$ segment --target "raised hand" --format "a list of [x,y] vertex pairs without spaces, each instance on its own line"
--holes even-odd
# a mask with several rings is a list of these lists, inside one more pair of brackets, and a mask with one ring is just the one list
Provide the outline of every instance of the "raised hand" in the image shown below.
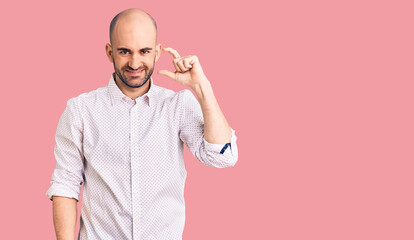
[[176,71],[172,72],[167,70],[162,70],[158,71],[159,74],[164,75],[180,83],[193,89],[198,85],[202,84],[204,81],[208,81],[205,75],[199,62],[198,57],[194,55],[190,55],[182,57],[180,57],[179,53],[175,50],[171,48],[163,48],[163,51],[168,52],[173,56],[173,63]]

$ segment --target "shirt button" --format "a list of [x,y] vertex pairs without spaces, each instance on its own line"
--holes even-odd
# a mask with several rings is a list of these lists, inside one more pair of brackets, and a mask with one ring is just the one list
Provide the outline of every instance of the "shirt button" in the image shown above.
[[137,164],[135,162],[131,162],[132,166],[135,166]]
[[131,137],[132,142],[133,140],[134,142],[136,138],[133,134]]

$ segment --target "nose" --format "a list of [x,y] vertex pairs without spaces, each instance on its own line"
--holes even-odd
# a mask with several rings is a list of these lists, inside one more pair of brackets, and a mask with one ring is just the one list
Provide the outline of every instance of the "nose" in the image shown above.
[[135,70],[139,68],[141,61],[140,57],[139,55],[135,53],[136,54],[131,54],[131,55],[128,65],[129,67]]

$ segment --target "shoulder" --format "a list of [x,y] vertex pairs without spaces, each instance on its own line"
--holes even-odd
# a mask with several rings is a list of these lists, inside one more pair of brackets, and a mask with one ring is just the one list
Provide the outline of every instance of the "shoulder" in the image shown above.
[[155,85],[153,91],[154,89],[154,95],[159,103],[172,103],[181,104],[193,98],[195,99],[191,91],[187,89],[179,90],[181,91],[176,92],[170,89]]
[[153,94],[156,98],[160,100],[164,99],[173,98],[178,93],[174,91],[173,90],[162,87],[157,85],[153,85]]
[[66,104],[73,104],[79,107],[87,105],[93,105],[98,102],[100,102],[103,100],[110,100],[107,86],[104,86],[88,92],[82,93],[69,99]]

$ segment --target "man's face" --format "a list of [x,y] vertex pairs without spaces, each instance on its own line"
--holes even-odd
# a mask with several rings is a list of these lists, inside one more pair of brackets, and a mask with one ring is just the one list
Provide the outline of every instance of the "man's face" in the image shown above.
[[114,66],[116,77],[122,81],[127,86],[131,88],[138,88],[146,84],[153,72],[155,64],[159,57],[161,48],[159,43],[156,47],[156,35],[155,30],[152,25],[146,26],[141,24],[135,25],[132,23],[120,23],[114,31],[112,39],[112,45],[107,44],[107,54]]
[[[117,49],[113,56],[113,63],[115,72],[118,78],[127,86],[133,88],[138,88],[145,84],[150,78],[153,72],[155,63],[155,54],[151,54],[150,50],[146,49],[140,49],[138,54],[134,52],[130,49]],[[147,55],[149,56],[132,56],[137,54]],[[135,64],[134,62],[138,62],[139,60],[139,64]],[[135,58],[143,58],[141,59],[133,59]]]

